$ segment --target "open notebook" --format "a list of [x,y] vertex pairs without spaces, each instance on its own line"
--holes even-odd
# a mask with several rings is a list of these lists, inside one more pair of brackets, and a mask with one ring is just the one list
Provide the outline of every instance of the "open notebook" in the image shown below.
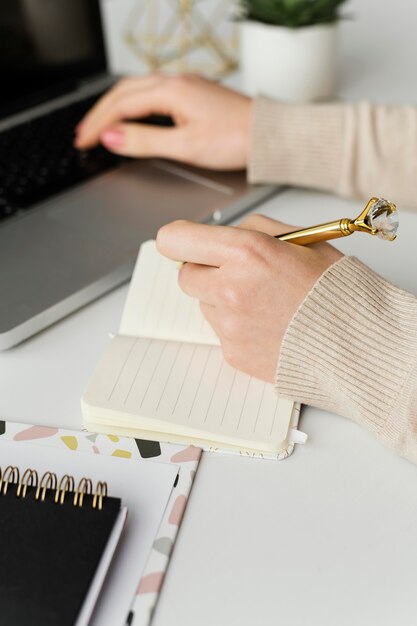
[[186,443],[253,454],[279,455],[292,449],[294,432],[294,403],[278,398],[271,385],[232,368],[224,360],[217,336],[201,314],[198,301],[184,294],[177,285],[178,264],[161,256],[156,249],[154,240],[142,244],[124,310],[119,334],[112,339],[93,376],[82,398],[84,424],[89,431],[131,435],[147,439]]

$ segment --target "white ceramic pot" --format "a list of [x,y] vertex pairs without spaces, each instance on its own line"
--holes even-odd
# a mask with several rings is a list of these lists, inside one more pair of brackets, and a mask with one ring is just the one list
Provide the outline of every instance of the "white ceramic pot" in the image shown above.
[[283,101],[300,102],[327,98],[335,92],[336,67],[337,22],[298,28],[290,28],[265,24],[253,21],[245,21],[240,24],[240,63],[244,91],[250,95],[263,94]]

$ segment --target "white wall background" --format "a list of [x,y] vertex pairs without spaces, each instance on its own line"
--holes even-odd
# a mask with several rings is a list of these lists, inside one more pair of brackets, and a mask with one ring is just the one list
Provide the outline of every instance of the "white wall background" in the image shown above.
[[[351,17],[341,23],[340,53],[339,58],[340,64],[339,93],[340,97],[358,98],[366,98],[373,101],[396,102],[417,102],[417,61],[416,6],[415,0],[349,0],[342,11]],[[370,76],[372,76],[372,89],[370,85]],[[389,54],[385,53],[388,48]]]
[[[197,71],[212,76],[221,75],[230,70],[236,63],[237,39],[237,31],[235,23],[231,19],[235,5],[234,0],[200,0],[194,1],[195,6],[192,23],[188,20],[181,23],[179,15],[181,9],[192,3],[188,0],[101,0],[107,42],[108,54],[113,72],[121,74],[130,73],[143,73],[151,69],[160,69],[164,71]],[[181,60],[177,58],[188,42],[192,38],[196,43]],[[156,57],[167,59],[161,68],[156,67]]]
[[[415,0],[348,0],[341,11],[347,16],[340,24],[339,71],[337,95],[341,98],[358,99],[391,102],[417,101],[417,82],[416,78],[417,58],[417,37],[415,33]],[[133,6],[141,2],[160,6],[160,19],[162,23],[167,20],[171,0],[101,0],[108,42],[108,48],[112,69],[116,73],[123,74],[127,73],[140,74],[149,70],[146,64],[123,39],[123,35],[129,22],[129,15]],[[215,4],[220,4],[220,0],[200,0],[199,7],[207,16],[211,13]],[[223,30],[215,28],[219,38],[224,33],[226,37],[231,37],[231,32],[226,21]],[[207,59],[203,56],[199,57],[203,67],[207,65]],[[223,0],[224,6],[231,6],[231,0]],[[187,67],[178,67],[177,71],[187,69]],[[393,49],[387,56],[386,49]],[[369,84],[372,75],[372,90]],[[140,35],[139,28],[136,32]]]

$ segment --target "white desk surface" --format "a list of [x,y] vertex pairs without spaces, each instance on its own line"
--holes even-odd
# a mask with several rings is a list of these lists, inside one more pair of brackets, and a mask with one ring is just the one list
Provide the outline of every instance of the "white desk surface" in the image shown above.
[[[290,459],[283,462],[257,461],[229,456],[205,455],[202,460],[154,620],[154,626],[220,626],[286,623],[295,626],[322,626],[415,624],[417,612],[415,577],[417,558],[417,467],[391,453],[356,425],[343,418],[310,408],[304,410],[301,426],[310,436],[307,445],[298,447]],[[117,330],[126,291],[125,286],[104,297],[18,347],[0,355],[0,419],[76,428],[81,426],[79,397],[106,343],[108,332]],[[403,101],[417,98],[417,82],[409,86],[407,64],[417,58],[417,42],[413,32],[415,22],[406,11],[417,12],[410,2],[383,3],[378,0],[356,0],[345,7],[355,16],[353,21],[342,23],[342,70],[339,93],[344,97]],[[412,233],[417,233],[417,212],[401,215],[401,231],[397,242],[393,245],[357,235],[340,242],[344,251],[355,254],[397,283],[417,294],[416,251]],[[353,214],[360,205],[313,192],[292,190],[275,197],[262,207],[263,212],[300,226]],[[364,37],[374,23],[374,15],[378,14],[378,27]]]

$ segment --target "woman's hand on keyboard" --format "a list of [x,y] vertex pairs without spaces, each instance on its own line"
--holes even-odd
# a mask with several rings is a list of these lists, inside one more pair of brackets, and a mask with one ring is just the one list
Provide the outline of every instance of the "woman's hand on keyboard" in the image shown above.
[[[213,169],[241,169],[246,167],[248,157],[251,99],[216,83],[195,75],[171,76],[154,74],[144,77],[122,79],[94,105],[77,127],[75,145],[81,149],[91,148],[100,142],[108,149],[117,154],[134,157],[163,157]],[[171,117],[174,123],[172,127],[160,127],[133,121],[155,114]]]
[[186,261],[179,271],[179,284],[187,294],[200,300],[201,310],[219,337],[225,358],[232,366],[258,378],[273,382],[282,339],[290,321],[312,287],[325,270],[343,255],[329,244],[323,243],[307,246],[301,246],[277,240],[270,236],[295,229],[265,216],[252,215],[242,224],[241,228],[198,224],[184,221],[177,221],[160,228],[157,238],[157,247],[162,254],[176,260]]

